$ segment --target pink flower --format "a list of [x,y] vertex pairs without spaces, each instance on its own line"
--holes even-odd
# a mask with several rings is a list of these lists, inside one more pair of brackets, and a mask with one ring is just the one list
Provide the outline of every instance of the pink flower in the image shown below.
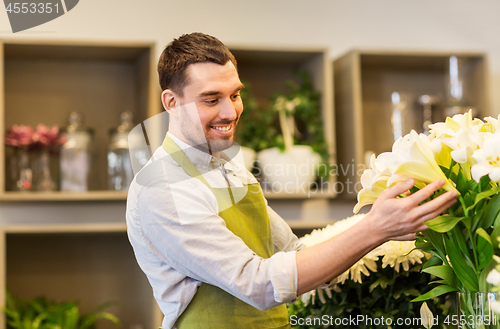
[[34,130],[30,126],[20,125],[21,126],[15,125],[8,130],[5,139],[5,144],[18,147],[24,147],[29,146],[35,141],[33,140]]
[[40,123],[36,128],[36,130],[33,135],[33,140],[35,143],[39,143],[45,146],[54,146],[61,145],[65,140],[64,136],[59,136],[59,129],[56,125],[50,128]]

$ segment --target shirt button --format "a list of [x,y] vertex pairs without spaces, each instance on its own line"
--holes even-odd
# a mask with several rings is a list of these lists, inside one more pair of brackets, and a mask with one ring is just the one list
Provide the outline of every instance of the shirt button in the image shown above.
[[205,164],[202,168],[206,170],[207,168],[207,166]]

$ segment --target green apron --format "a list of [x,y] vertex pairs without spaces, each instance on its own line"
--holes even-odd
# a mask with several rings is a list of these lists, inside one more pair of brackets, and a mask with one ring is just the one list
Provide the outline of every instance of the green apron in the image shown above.
[[[259,257],[268,258],[272,256],[274,248],[266,206],[259,183],[251,184],[244,187],[218,188],[212,188],[194,165],[177,145],[167,135],[163,143],[163,147],[172,157],[189,175],[198,179],[214,193],[220,209],[225,209],[218,214],[225,221],[227,228],[244,241]],[[188,306],[176,323],[177,329],[195,329],[199,328],[208,329],[242,329],[291,328],[289,323],[286,305],[282,305],[265,311],[261,311],[217,287],[206,283],[202,283]],[[235,204],[234,199],[241,200]]]

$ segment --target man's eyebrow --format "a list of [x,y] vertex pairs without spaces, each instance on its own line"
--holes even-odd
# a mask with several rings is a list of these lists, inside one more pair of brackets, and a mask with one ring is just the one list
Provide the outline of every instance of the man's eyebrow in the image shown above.
[[242,83],[241,83],[238,88],[237,87],[235,91],[237,91],[235,92],[243,90],[243,89],[247,87]]
[[[199,97],[214,96],[219,95],[222,93],[219,91],[206,91],[201,93],[197,96]],[[238,92],[245,88],[245,86],[242,82],[234,91],[233,93],[236,92]]]
[[198,97],[212,96],[216,95],[220,95],[222,93],[219,91],[205,91],[207,92],[203,92],[198,95]]

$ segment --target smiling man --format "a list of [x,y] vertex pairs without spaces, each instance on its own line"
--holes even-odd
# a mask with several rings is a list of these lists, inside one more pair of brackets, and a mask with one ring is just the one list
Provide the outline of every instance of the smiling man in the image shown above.
[[[163,327],[185,329],[290,328],[285,303],[294,301],[301,294],[317,287],[342,273],[365,254],[389,239],[413,239],[416,232],[426,229],[424,222],[437,216],[456,201],[456,191],[446,193],[430,202],[418,205],[443,185],[445,181],[436,181],[407,198],[396,198],[412,187],[413,181],[402,182],[384,192],[361,222],[334,238],[309,248],[303,248],[284,220],[269,207],[255,178],[228,151],[234,149],[232,141],[243,107],[239,93],[243,86],[238,76],[236,60],[224,44],[215,38],[201,33],[191,33],[174,40],[164,49],[158,64],[163,106],[170,116],[169,129],[162,146],[157,149],[147,165],[137,175],[128,191],[127,212],[128,234],[139,264],[152,286],[155,298],[164,314]],[[147,183],[138,177],[156,167]]]
[[[244,87],[239,78],[236,68],[236,62],[229,59],[224,65],[211,62],[192,63],[188,66],[185,72],[188,83],[183,89],[167,88],[162,92],[162,102],[165,108],[169,112],[172,123],[169,127],[169,132],[181,140],[206,152],[218,158],[218,152],[229,148],[232,144],[237,123],[243,110],[243,106],[240,95],[240,90]],[[190,107],[186,106],[188,104],[195,105]]]

